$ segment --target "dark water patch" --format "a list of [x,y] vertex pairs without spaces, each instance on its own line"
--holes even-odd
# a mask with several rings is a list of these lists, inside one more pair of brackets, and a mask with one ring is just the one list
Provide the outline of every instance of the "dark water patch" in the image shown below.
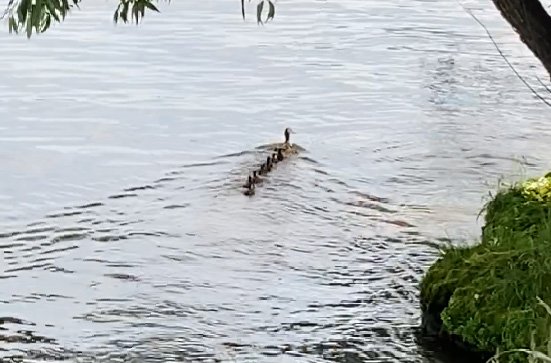
[[95,300],[95,301],[99,303],[117,303],[132,302],[132,299],[126,298],[99,298]]
[[6,238],[10,238],[15,237],[21,235],[32,235],[44,233],[49,232],[55,230],[55,227],[44,227],[42,228],[37,228],[29,229],[18,231],[13,231],[2,233],[0,233],[0,239]]
[[328,178],[327,181],[328,183],[332,183],[348,188],[350,188],[348,184],[344,181],[336,178],[334,177],[330,178]]
[[40,254],[43,255],[48,255],[57,253],[64,252],[72,250],[79,248],[78,246],[72,245],[73,246],[62,247],[54,249],[41,251]]
[[179,236],[169,234],[169,233],[158,231],[153,231],[151,232],[128,232],[127,234],[128,238],[133,237],[142,237],[140,236],[147,237],[177,237]]
[[87,233],[68,233],[52,238],[51,243],[52,244],[60,243],[61,242],[76,241],[84,239],[90,235]]
[[327,186],[319,183],[315,183],[312,185],[317,188],[324,191],[324,192],[334,194],[332,193],[336,193],[336,191],[330,187]]
[[44,264],[37,263],[39,264],[32,264],[14,268],[4,270],[4,273],[18,272],[25,271],[29,271],[37,269],[44,269],[44,271],[47,267],[51,267],[53,265],[50,263],[42,263]]
[[145,221],[142,219],[138,219],[136,220],[123,220],[119,221],[111,220],[105,221],[107,225],[108,224],[116,224],[120,226],[125,226],[143,223]]
[[394,225],[400,227],[410,228],[414,228],[415,226],[405,221],[401,220],[391,220],[387,219],[377,218],[378,221],[388,224]]
[[109,274],[104,274],[104,276],[109,277],[120,280],[136,282],[141,281],[139,280],[141,279],[136,276],[128,274],[116,273],[107,273]]
[[136,266],[126,261],[116,261],[105,259],[86,257],[88,258],[84,258],[78,259],[84,262],[95,262],[104,265],[108,267],[125,268],[131,268],[136,267]]
[[104,236],[94,236],[93,235],[92,240],[99,242],[114,242],[128,239],[128,236],[126,235],[106,235]]
[[77,232],[85,232],[90,231],[90,228],[88,227],[76,226],[68,226],[66,227],[56,228],[55,232],[58,233]]
[[131,192],[149,190],[153,190],[159,188],[156,186],[149,185],[145,185],[143,186],[132,187],[128,188],[122,190],[125,192]]
[[85,224],[90,223],[95,221],[95,219],[93,218],[84,218],[79,220],[75,223],[81,224]]
[[32,235],[28,236],[22,236],[15,239],[15,241],[25,241],[30,242],[42,240],[48,238],[48,236],[46,235]]
[[[223,161],[213,161],[209,162],[198,162],[186,164],[182,165],[181,168],[188,169],[190,168],[205,167],[215,166],[227,164],[227,162]],[[236,154],[230,154],[217,157],[215,157],[215,159],[219,158],[223,158],[237,156],[241,156],[246,154],[234,153]],[[172,174],[175,173],[181,174],[182,172],[173,172],[168,174],[170,175],[174,175]]]
[[36,362],[46,362],[57,361],[68,362],[78,360],[79,353],[62,347],[56,346],[56,341],[40,341],[40,343],[49,343],[48,347],[42,347],[39,349],[27,349],[24,354],[16,354],[3,358],[6,359],[3,363],[10,363],[12,362],[17,363],[29,361]]
[[430,178],[420,175],[405,174],[401,174],[395,177],[391,177],[387,179],[386,183],[405,184],[409,185],[414,184],[418,185],[423,184],[431,184],[435,182],[435,178]]
[[314,172],[314,173],[320,174],[325,176],[329,176],[329,173],[326,171],[316,168],[312,169]]
[[[1,244],[0,247],[0,249],[4,250],[8,250],[24,246],[26,245],[23,243],[13,242],[11,243]],[[8,251],[4,251],[4,253],[10,252]]]
[[153,183],[157,184],[158,183],[162,183],[174,181],[182,178],[172,177],[162,177],[164,178],[160,178],[154,181]]
[[[0,280],[4,279],[5,280],[18,277],[18,275],[13,275],[5,274],[5,272],[4,270],[4,274],[0,275]],[[6,301],[2,301],[2,302],[7,304],[8,303],[10,302]]]
[[38,343],[55,343],[55,340],[44,336],[38,335],[31,331],[23,330],[18,330],[15,334],[11,335],[6,335],[0,334],[0,341],[7,343],[21,343],[25,344]]
[[68,299],[73,299],[74,297],[64,295],[56,294],[55,294],[34,293],[33,292],[32,296],[35,296],[39,298],[39,299],[43,299],[47,301],[55,301],[61,299],[67,300]]
[[138,197],[138,194],[134,193],[128,193],[124,194],[117,194],[109,196],[108,195],[108,199],[121,199],[134,197]]
[[73,211],[71,212],[64,212],[48,214],[45,215],[45,218],[51,218],[51,219],[55,218],[59,218],[75,216],[84,214],[86,212],[80,211]]
[[351,193],[358,196],[366,199],[373,202],[381,203],[386,204],[390,204],[391,202],[388,198],[380,197],[363,192],[357,191],[352,191]]
[[[374,203],[365,201],[354,201],[352,202],[340,202],[342,203],[349,206],[374,210],[383,213],[394,214],[398,212],[390,209]],[[354,213],[353,211],[349,211],[347,212]]]
[[523,158],[521,159],[513,157],[494,154],[484,153],[479,153],[481,154],[470,155],[466,156],[466,159],[470,159],[495,160],[510,161],[515,163],[517,164],[524,165],[532,167],[537,167],[537,165],[529,163],[526,159]]
[[23,320],[18,318],[12,317],[7,317],[3,316],[5,317],[0,317],[0,325],[8,323],[9,324],[27,325],[32,326],[37,325],[33,323],[32,322]]
[[248,155],[256,155],[259,153],[255,151],[246,150],[242,151],[231,153],[225,154],[218,156],[213,157],[216,159],[225,158],[229,158],[240,157]]
[[162,208],[166,209],[172,209],[187,208],[192,204],[188,203],[183,203],[181,204],[173,204],[167,205]]
[[86,204],[74,207],[74,208],[81,209],[89,209],[103,206],[104,204],[100,202],[94,202],[92,203]]
[[[302,155],[301,155],[297,158],[300,160],[306,162],[310,164],[317,165],[322,165],[322,163],[310,157]],[[324,171],[320,169],[315,169],[317,168],[313,169],[316,173],[324,175],[329,175],[329,173]]]

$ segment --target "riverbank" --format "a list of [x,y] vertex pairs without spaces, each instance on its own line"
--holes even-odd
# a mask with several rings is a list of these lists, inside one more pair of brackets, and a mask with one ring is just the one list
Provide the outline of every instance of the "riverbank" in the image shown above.
[[[491,356],[497,351],[501,352],[519,348],[527,348],[547,354],[551,335],[551,318],[544,306],[540,304],[538,298],[545,302],[551,302],[551,176],[530,180],[501,189],[484,208],[485,220],[480,242],[472,246],[450,247],[444,250],[442,255],[428,270],[421,283],[421,306],[423,313],[423,325],[425,333],[451,340],[469,350],[478,352],[484,356]],[[502,356],[499,362],[515,362],[526,361],[526,352],[512,352]]]

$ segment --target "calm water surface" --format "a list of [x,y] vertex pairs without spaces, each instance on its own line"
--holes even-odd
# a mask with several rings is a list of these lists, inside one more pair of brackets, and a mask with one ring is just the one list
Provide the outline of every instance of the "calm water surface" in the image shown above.
[[[64,24],[30,41],[0,32],[0,161],[2,168],[0,183],[0,359],[11,361],[262,362],[451,362],[441,349],[420,344],[415,336],[420,322],[417,287],[424,271],[437,256],[435,245],[475,240],[480,227],[475,215],[501,175],[509,179],[550,169],[551,144],[548,110],[527,91],[499,56],[478,25],[453,1],[360,0],[279,2],[275,23],[258,28],[252,19],[242,23],[237,0],[203,1],[181,0],[162,7],[162,15],[149,14],[141,27],[111,25],[113,3],[89,1]],[[542,69],[487,0],[466,2],[489,27],[506,54],[532,84],[537,85],[536,76],[546,79]],[[243,197],[238,189],[249,169],[266,156],[258,147],[281,140],[286,126],[295,129],[294,141],[306,150],[278,167],[253,198]]]

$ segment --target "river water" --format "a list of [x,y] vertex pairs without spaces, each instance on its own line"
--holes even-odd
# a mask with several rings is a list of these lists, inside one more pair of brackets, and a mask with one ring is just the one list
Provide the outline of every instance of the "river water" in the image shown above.
[[[246,23],[241,20],[238,0],[202,1],[185,0],[160,5],[161,15],[149,14],[141,26],[112,25],[113,2],[88,1],[64,23],[29,41],[2,30],[0,66],[0,266],[0,359],[6,361],[141,362],[452,362],[446,349],[424,343],[416,337],[420,319],[418,285],[424,271],[437,257],[439,244],[473,242],[479,233],[478,212],[501,176],[508,180],[549,170],[551,149],[548,109],[527,90],[500,57],[480,26],[455,1],[399,0],[279,1],[275,22],[257,27],[251,3]],[[487,0],[465,2],[487,25],[509,59],[539,91],[537,77],[547,80],[542,68]],[[239,188],[250,169],[267,156],[261,146],[281,140],[286,126],[294,128],[293,141],[305,150],[279,164],[251,198],[242,195]]]

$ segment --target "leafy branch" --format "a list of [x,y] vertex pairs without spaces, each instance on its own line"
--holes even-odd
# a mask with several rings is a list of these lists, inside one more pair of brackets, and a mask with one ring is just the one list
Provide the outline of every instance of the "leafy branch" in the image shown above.
[[[261,24],[263,23],[262,18],[263,12],[265,5],[266,4],[267,4],[267,8],[268,10],[265,22],[269,22],[271,19],[272,21],[275,16],[275,5],[273,1],[271,0],[260,0],[257,5],[257,9],[256,13],[257,17],[257,23]],[[241,6],[242,16],[244,20],[245,18],[245,0],[241,0]],[[251,0],[249,0],[250,3]]]
[[[14,33],[26,32],[27,37],[30,38],[33,33],[43,33],[54,23],[61,23],[73,8],[78,8],[82,0],[9,0],[4,13],[0,16],[0,20],[8,18],[9,32]],[[119,0],[119,3],[114,13],[113,19],[116,24],[120,21],[126,23],[130,22],[138,24],[145,15],[146,11],[160,12],[155,4],[161,0]],[[275,0],[259,0],[257,4],[256,11],[257,23],[262,24],[274,19],[275,13]],[[243,19],[245,19],[245,0],[241,0],[241,8]]]
[[[67,14],[75,7],[79,8],[79,4],[83,0],[9,0],[8,5],[0,19],[8,18],[9,32],[19,33],[25,31],[29,39],[33,33],[42,33],[50,28],[51,24],[55,22],[60,23],[64,20]],[[153,2],[159,0],[120,0],[119,4],[115,11],[113,19],[116,24],[120,18],[124,23],[131,22],[138,23],[145,15],[146,10],[157,12],[159,11]]]

